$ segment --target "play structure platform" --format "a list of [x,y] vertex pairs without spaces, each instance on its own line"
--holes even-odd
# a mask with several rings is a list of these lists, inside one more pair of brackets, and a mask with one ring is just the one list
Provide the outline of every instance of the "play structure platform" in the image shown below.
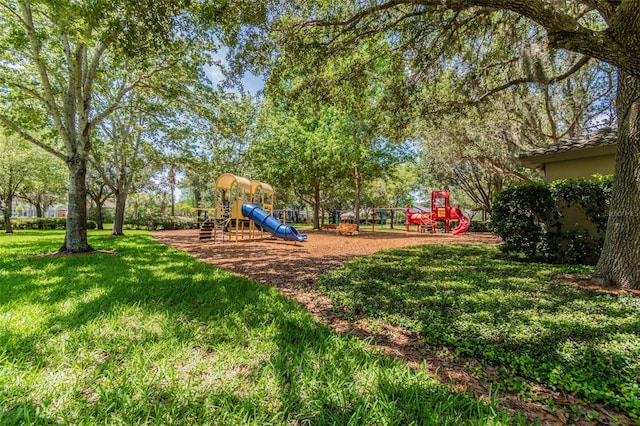
[[248,179],[230,174],[223,174],[217,178],[213,207],[208,209],[201,209],[204,213],[204,217],[200,226],[199,240],[204,241],[223,242],[248,238],[253,239],[262,237],[265,232],[269,233],[272,237],[288,241],[300,242],[306,240],[307,236],[298,232],[293,226],[286,225],[273,216],[274,192],[272,187],[265,183]]
[[[448,190],[442,191],[433,191],[431,195],[431,208],[429,209],[419,206],[414,206],[417,211],[412,211],[410,205],[406,205],[406,231],[410,232],[410,225],[417,225],[419,230],[425,232],[436,232],[436,225],[438,221],[444,222],[444,230],[446,233],[450,232],[454,235],[462,234],[468,230],[470,226],[470,219],[464,215],[460,206],[450,206],[450,194]],[[451,231],[450,222],[451,220],[456,220],[459,224]]]

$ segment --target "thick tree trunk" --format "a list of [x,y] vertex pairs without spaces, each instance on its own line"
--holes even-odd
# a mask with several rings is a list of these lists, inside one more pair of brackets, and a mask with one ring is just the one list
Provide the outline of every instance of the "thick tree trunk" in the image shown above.
[[621,72],[619,78],[617,98],[618,130],[618,141],[614,180],[606,237],[602,253],[594,272],[592,281],[598,285],[640,289],[640,95],[640,79]]
[[69,183],[68,206],[66,225],[66,229],[64,245],[60,248],[60,252],[78,253],[94,251],[88,243],[86,225],[87,221],[87,204],[86,181],[86,159],[76,158],[69,163]]
[[125,213],[127,195],[127,191],[119,191],[115,194],[116,202],[113,229],[111,235],[114,236],[123,236],[124,234],[123,230]]
[[36,217],[40,218],[44,217],[43,210],[44,212],[44,210],[41,203],[36,202],[34,205],[36,209]]
[[9,234],[13,233],[13,231],[11,223],[11,219],[13,204],[13,197],[8,197],[5,201],[5,206],[3,210],[4,221],[4,225],[5,233]]

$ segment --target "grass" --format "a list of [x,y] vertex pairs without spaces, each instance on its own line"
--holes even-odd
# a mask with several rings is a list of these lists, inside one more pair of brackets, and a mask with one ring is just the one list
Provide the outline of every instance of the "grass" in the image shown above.
[[516,263],[499,260],[497,248],[492,246],[422,246],[393,250],[354,260],[321,278],[318,285],[340,306],[353,313],[384,319],[422,334],[429,343],[435,346],[443,345],[455,353],[470,355],[484,362],[503,367],[506,386],[523,386],[516,376],[523,376],[553,388],[576,394],[588,402],[604,402],[636,419],[640,418],[640,299],[625,295],[613,295],[586,291],[553,279],[558,272],[590,273],[588,267]]
[[12,235],[0,235],[0,424],[311,424],[451,424],[523,424],[523,418],[511,416],[496,408],[496,401],[485,402],[452,391],[432,378],[425,368],[410,369],[399,362],[366,349],[365,343],[338,334],[312,320],[311,316],[275,290],[232,275],[153,241],[147,232],[128,231],[127,238],[110,238],[107,231],[90,231],[90,242],[95,248],[115,250],[116,254],[99,254],[58,257],[33,257],[59,248],[64,235],[58,231],[25,231]]

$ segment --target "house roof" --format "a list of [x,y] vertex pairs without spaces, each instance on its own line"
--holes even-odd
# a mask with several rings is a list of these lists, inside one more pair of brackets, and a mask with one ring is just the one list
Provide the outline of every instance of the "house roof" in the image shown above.
[[533,149],[525,152],[520,155],[520,159],[525,160],[531,159],[535,157],[545,156],[551,154],[580,150],[598,147],[615,145],[617,142],[617,128],[606,127],[579,138],[574,138],[562,141],[560,143],[552,145],[548,147]]

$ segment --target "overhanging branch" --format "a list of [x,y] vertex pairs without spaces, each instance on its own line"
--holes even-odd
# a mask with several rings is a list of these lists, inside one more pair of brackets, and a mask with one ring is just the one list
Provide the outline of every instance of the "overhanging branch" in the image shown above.
[[8,117],[3,114],[0,114],[0,121],[9,129],[17,133],[24,139],[32,143],[53,155],[57,157],[66,162],[67,158],[64,154],[54,149],[33,136],[24,130],[19,126],[15,123]]

